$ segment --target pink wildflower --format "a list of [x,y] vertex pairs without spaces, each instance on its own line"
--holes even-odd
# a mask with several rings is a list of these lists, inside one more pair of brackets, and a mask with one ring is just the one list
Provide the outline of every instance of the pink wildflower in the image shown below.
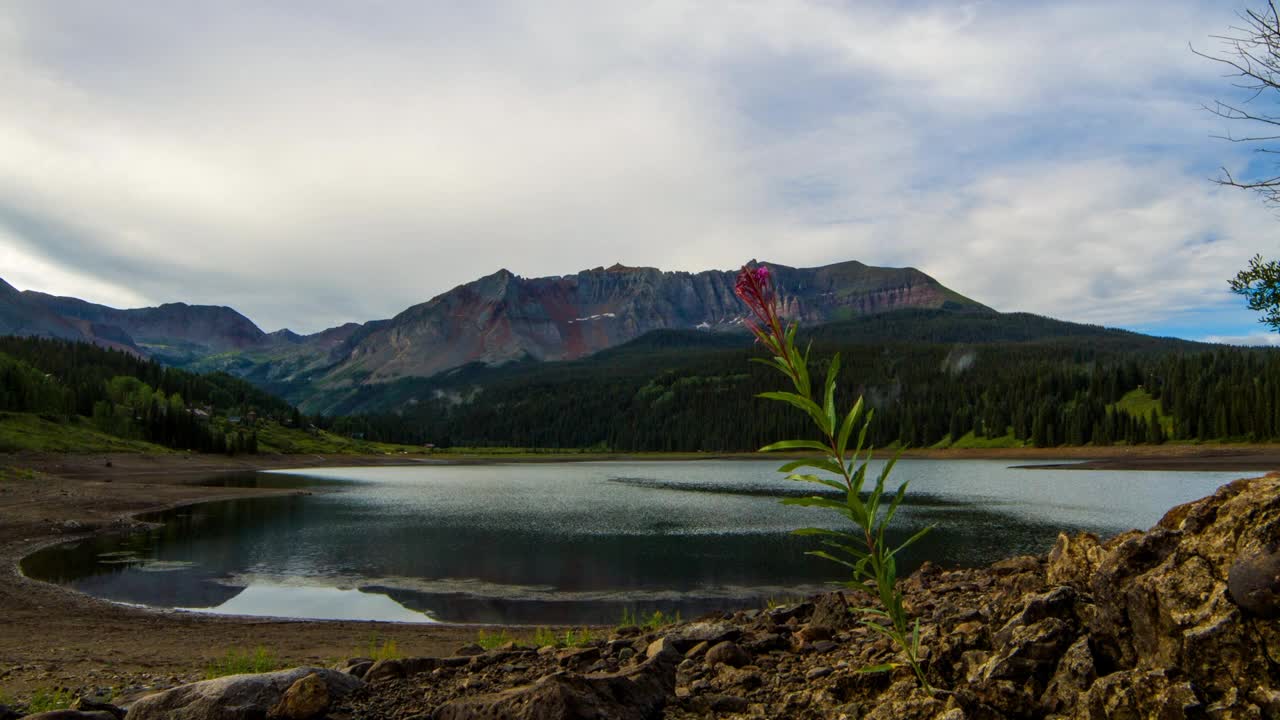
[[754,268],[744,265],[737,276],[735,284],[735,293],[744,303],[751,312],[751,317],[746,320],[747,326],[759,341],[772,348],[780,348],[784,338],[782,326],[778,315],[777,298],[771,282],[771,274],[767,266],[762,265]]

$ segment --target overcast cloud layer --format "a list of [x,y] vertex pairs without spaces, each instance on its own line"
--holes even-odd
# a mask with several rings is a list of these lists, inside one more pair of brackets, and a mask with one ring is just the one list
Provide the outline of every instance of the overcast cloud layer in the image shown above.
[[1188,43],[1209,51],[1239,9],[1220,2],[759,2],[236,2],[17,0],[0,10],[0,276],[16,285],[124,307],[181,301],[233,305],[269,331],[285,326],[301,331],[384,317],[503,266],[523,276],[557,275],[616,262],[684,270],[734,267],[753,257],[802,267],[854,259],[877,265],[914,265],[961,293],[994,307],[1188,337],[1266,340],[1225,282],[1256,252],[1274,255],[1280,220],[1248,193],[1218,189],[1208,181],[1220,164],[1239,169],[1249,158],[1242,148],[1210,138],[1227,129],[1199,105],[1231,94],[1221,68],[1190,53]]

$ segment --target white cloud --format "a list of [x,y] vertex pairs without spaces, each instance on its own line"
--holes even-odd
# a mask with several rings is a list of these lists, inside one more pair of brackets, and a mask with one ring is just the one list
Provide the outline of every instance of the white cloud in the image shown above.
[[1259,332],[1241,336],[1223,336],[1213,335],[1203,338],[1204,342],[1223,344],[1247,346],[1259,346],[1280,347],[1280,334]]
[[0,158],[0,251],[6,277],[103,302],[191,301],[234,305],[268,329],[289,325],[301,330],[385,316],[502,266],[524,275],[560,274],[616,261],[688,270],[733,266],[751,256],[801,266],[856,258],[874,264],[911,264],[987,304],[1097,322],[1154,322],[1189,308],[1227,303],[1222,284],[1276,220],[1246,196],[1213,192],[1205,177],[1235,150],[1209,141],[1211,122],[1196,106],[1216,90],[1217,70],[1185,49],[1231,22],[1230,9],[1207,3],[843,3],[815,2],[702,3],[664,0],[648,3],[517,2],[449,7],[416,3],[269,5],[233,2],[197,6],[138,1],[122,7],[33,1],[0,9]]

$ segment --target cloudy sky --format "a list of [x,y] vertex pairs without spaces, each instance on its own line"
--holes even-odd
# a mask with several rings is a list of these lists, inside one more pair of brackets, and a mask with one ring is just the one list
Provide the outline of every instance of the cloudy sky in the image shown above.
[[800,267],[856,259],[873,265],[917,266],[954,289],[994,307],[1192,338],[1267,337],[1225,283],[1255,252],[1276,255],[1280,217],[1245,191],[1218,188],[1209,181],[1221,164],[1239,171],[1251,160],[1245,148],[1212,138],[1230,130],[1200,104],[1234,97],[1222,69],[1188,49],[1220,50],[1210,36],[1227,30],[1245,3],[1185,0],[1139,2],[688,0],[476,2],[344,2],[7,0],[0,12],[0,276],[14,285],[125,307],[178,301],[232,305],[266,328],[314,331],[346,321],[382,318],[503,266],[523,276],[558,275],[616,262],[685,270],[735,267],[753,257]]

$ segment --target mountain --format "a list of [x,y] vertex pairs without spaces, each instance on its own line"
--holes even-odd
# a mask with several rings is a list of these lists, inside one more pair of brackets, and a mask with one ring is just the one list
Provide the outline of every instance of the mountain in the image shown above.
[[[575,359],[612,347],[659,329],[741,330],[745,309],[733,293],[735,271],[673,272],[616,265],[567,276],[523,279],[505,270],[458,287],[423,304],[409,308],[380,327],[363,334],[333,371],[337,374],[359,373],[372,383],[404,377],[427,376],[472,362],[495,364],[530,359],[541,361]],[[988,309],[953,292],[918,270],[868,267],[856,261],[812,269],[799,269],[771,264],[787,316],[809,325],[904,308]]]
[[[523,278],[504,270],[457,287],[386,320],[349,324],[304,336],[284,330],[268,334],[233,308],[172,303],[157,307],[123,310],[65,297],[0,286],[0,333],[85,340],[159,359],[166,364],[196,370],[225,370],[302,404],[319,392],[331,396],[409,378],[427,377],[468,365],[498,366],[527,361],[562,361],[586,357],[661,330],[743,334],[743,308],[733,292],[736,271],[664,272],[654,268],[614,266],[563,276]],[[949,289],[915,268],[876,268],[856,261],[815,268],[795,268],[769,263],[785,314],[809,327],[912,309],[995,317],[994,311]]]
[[[744,309],[732,291],[737,271],[672,272],[617,265],[561,276],[525,279],[503,270],[455,288],[386,320],[341,327],[232,354],[216,355],[194,364],[193,368],[232,372],[299,403],[317,392],[333,393],[415,377],[425,377],[473,363],[496,365],[526,361],[574,360],[630,341],[658,329],[742,332]],[[990,309],[950,290],[915,268],[876,268],[855,261],[804,270],[770,263],[786,314],[809,325],[908,308],[926,308],[991,313]]]
[[[60,297],[33,291],[20,293],[26,303],[85,329],[83,339],[103,345],[124,342],[167,364],[181,365],[215,353],[268,345],[268,336],[250,320],[231,308],[173,303],[147,308],[120,310],[70,297]],[[42,335],[47,333],[8,333]]]
[[0,279],[0,335],[13,336],[33,336],[94,343],[107,348],[122,350],[135,354],[142,354],[129,335],[117,327],[97,322],[90,319],[65,316],[49,308],[28,293],[20,292],[4,281]]

